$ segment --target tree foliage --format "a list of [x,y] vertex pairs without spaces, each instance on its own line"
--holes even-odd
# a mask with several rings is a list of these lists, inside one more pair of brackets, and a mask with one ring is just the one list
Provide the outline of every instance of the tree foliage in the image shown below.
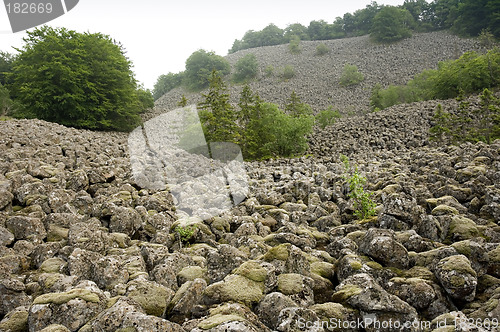
[[246,82],[253,79],[257,76],[258,72],[258,62],[255,54],[251,53],[246,55],[238,60],[235,66],[235,72],[233,75],[233,80],[238,83]]
[[248,86],[244,86],[238,105],[239,109],[237,112],[230,104],[224,83],[215,70],[212,74],[209,93],[204,96],[204,101],[199,104],[199,115],[207,142],[230,142],[238,144],[242,148],[243,155],[246,160],[264,159],[274,157],[290,157],[304,153],[308,146],[307,135],[311,132],[314,120],[311,115],[298,114],[294,116],[289,115],[279,109],[277,105],[263,102],[257,94],[252,92]]
[[469,102],[462,101],[457,112],[445,112],[440,104],[438,106],[433,117],[434,124],[430,129],[431,138],[437,140],[446,140],[456,144],[465,141],[477,142],[481,141],[489,144],[496,139],[500,139],[500,99],[496,97],[489,89],[484,89],[480,97],[480,104],[478,108],[472,108]]
[[375,41],[386,43],[393,42],[410,36],[412,31],[432,31],[446,29],[450,29],[458,34],[466,36],[476,36],[483,30],[489,30],[496,38],[500,38],[500,2],[496,0],[405,0],[401,6],[396,7],[380,5],[374,1],[362,8],[352,13],[345,13],[342,17],[338,17],[331,23],[321,20],[312,20],[307,27],[297,23],[289,25],[283,30],[271,24],[261,31],[248,30],[241,40],[236,39],[228,53],[233,53],[243,49],[289,43],[295,35],[302,40],[324,40],[366,35],[372,33]]
[[408,10],[390,6],[386,6],[379,11],[374,18],[370,36],[375,42],[386,43],[392,43],[411,36],[414,25],[414,20],[411,14]]
[[6,52],[0,51],[0,84],[4,85],[8,84],[8,75],[12,72],[13,68],[14,56],[11,54]]
[[157,80],[154,86],[153,94],[154,100],[158,99],[168,92],[175,88],[180,86],[182,82],[183,77],[183,73],[169,73],[166,75],[160,75]]
[[208,87],[210,83],[210,79],[212,71],[218,71],[220,75],[226,75],[230,73],[230,64],[222,57],[217,55],[213,52],[208,52],[204,50],[198,50],[192,54],[186,61],[186,69],[184,73],[183,83],[188,90],[198,91]]
[[80,33],[62,28],[55,29],[45,26],[27,33],[24,46],[13,64],[11,91],[13,98],[23,104],[25,111],[16,115],[34,117],[74,127],[102,130],[115,130],[126,131],[134,129],[140,122],[139,114],[142,106],[130,62],[126,57],[124,48],[109,37],[102,34]]
[[236,114],[234,109],[229,102],[229,95],[226,91],[227,89],[221,77],[216,70],[213,70],[209,79],[210,84],[208,94],[202,94],[204,101],[197,106],[200,111],[200,118],[204,131],[205,137],[208,142],[224,142],[239,143],[239,133],[236,122]]
[[285,106],[285,109],[286,113],[292,117],[297,118],[304,116],[308,116],[312,115],[313,112],[311,107],[307,104],[302,102],[300,98],[295,92],[296,91],[292,91],[290,98],[289,97],[288,102]]
[[334,109],[333,106],[328,107],[330,108],[320,111],[315,117],[315,124],[319,125],[319,127],[323,129],[328,126],[333,125],[336,121],[337,119],[341,118],[341,115],[339,111]]
[[13,104],[12,100],[10,98],[9,92],[7,88],[5,87],[0,83],[0,116],[8,115],[12,112],[11,111]]

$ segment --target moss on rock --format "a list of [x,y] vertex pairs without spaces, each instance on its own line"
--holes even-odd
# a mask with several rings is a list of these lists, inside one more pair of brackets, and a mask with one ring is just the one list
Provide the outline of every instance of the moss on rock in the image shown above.
[[233,315],[228,315],[216,314],[212,316],[201,321],[198,325],[199,328],[203,330],[208,330],[227,322],[234,321],[245,321],[245,319],[237,315],[231,314]]
[[277,287],[278,291],[286,295],[291,295],[299,293],[304,289],[303,279],[302,275],[293,273],[286,274],[280,274],[278,277]]
[[50,293],[44,294],[38,297],[34,300],[33,304],[56,304],[60,305],[66,303],[71,300],[77,298],[81,299],[87,302],[98,303],[100,302],[99,296],[95,293],[89,290],[85,289],[73,289],[69,291],[61,293]]
[[236,269],[232,272],[235,274],[243,276],[251,280],[258,282],[263,282],[266,280],[267,276],[267,272],[265,268],[260,265],[257,261],[247,261],[241,265]]

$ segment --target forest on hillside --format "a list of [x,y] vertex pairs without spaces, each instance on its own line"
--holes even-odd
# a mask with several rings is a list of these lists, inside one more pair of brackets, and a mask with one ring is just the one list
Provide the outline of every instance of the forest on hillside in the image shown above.
[[477,36],[484,30],[489,30],[496,38],[500,37],[500,2],[492,0],[435,0],[431,2],[424,0],[405,0],[404,4],[397,7],[380,5],[374,1],[369,4],[364,8],[337,18],[331,23],[321,20],[311,21],[307,27],[299,23],[290,24],[284,30],[271,23],[260,31],[248,30],[241,39],[235,40],[229,53],[233,53],[240,50],[264,46],[270,46],[288,43],[295,38],[302,40],[327,40],[375,34],[375,41],[394,41],[400,38],[404,38],[410,31],[426,32],[438,30],[449,29],[462,36]]

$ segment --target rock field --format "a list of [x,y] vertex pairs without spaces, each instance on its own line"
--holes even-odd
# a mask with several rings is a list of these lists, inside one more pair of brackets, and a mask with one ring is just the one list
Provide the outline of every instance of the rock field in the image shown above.
[[[343,118],[334,125],[311,135],[310,155],[296,159],[245,163],[250,192],[243,202],[211,217],[200,218],[182,213],[175,208],[182,196],[174,197],[167,188],[146,186],[132,171],[130,150],[140,143],[145,145],[143,163],[160,156],[161,144],[154,152],[152,141],[131,140],[129,134],[78,130],[38,120],[0,120],[0,331],[192,331],[197,332],[330,331],[499,331],[500,295],[500,139],[489,145],[481,143],[450,146],[430,141],[428,133],[437,103],[450,112],[459,107],[455,100],[403,104],[369,115]],[[353,215],[353,202],[348,197],[339,154],[346,154],[368,180],[367,187],[377,205],[377,216],[360,222]],[[157,115],[167,110],[175,92],[162,98],[153,113]],[[204,188],[190,186],[185,189],[191,197],[208,195]],[[328,41],[329,45],[367,43],[362,37],[344,41]],[[178,225],[192,231],[190,239],[181,240]],[[398,76],[404,81],[417,70],[413,68]],[[456,45],[456,38],[441,32],[440,36]],[[439,56],[433,52],[421,65]],[[471,106],[477,105],[477,97],[471,97]],[[424,34],[414,37],[427,41]],[[466,46],[474,41],[460,40]],[[368,99],[358,98],[361,106]]]
[[[298,54],[290,54],[287,45],[249,49],[234,53],[225,57],[233,67],[241,57],[249,53],[254,53],[259,63],[259,73],[257,81],[248,84],[265,102],[272,102],[284,106],[291,93],[295,91],[302,100],[312,106],[315,113],[332,105],[344,114],[355,113],[364,113],[370,110],[369,99],[372,87],[378,82],[384,86],[391,84],[405,84],[417,74],[426,69],[437,68],[438,62],[457,58],[467,51],[482,51],[480,44],[475,39],[463,39],[444,31],[416,34],[411,38],[392,45],[379,45],[371,43],[368,36],[337,40],[301,42],[302,52]],[[191,104],[201,101],[198,93],[187,93],[181,89],[174,89],[159,99],[156,104],[158,111],[175,108],[184,93]],[[360,84],[346,89],[338,84],[345,63],[356,65],[366,79]],[[287,81],[282,80],[279,76],[283,68],[288,65],[294,67],[296,75]],[[242,86],[230,86],[229,91],[233,102],[237,103]],[[317,45],[322,43],[328,46],[330,52],[323,56],[315,55]],[[268,65],[274,68],[273,74],[267,78],[265,72]]]

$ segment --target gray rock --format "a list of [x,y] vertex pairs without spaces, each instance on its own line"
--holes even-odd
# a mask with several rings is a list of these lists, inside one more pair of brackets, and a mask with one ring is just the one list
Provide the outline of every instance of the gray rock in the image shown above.
[[192,281],[188,281],[181,286],[175,295],[170,302],[168,306],[168,314],[167,316],[171,321],[179,323],[179,324],[185,321],[190,319],[195,306],[199,304],[202,297],[203,292],[207,286],[207,284],[205,280],[198,278]]
[[15,216],[8,219],[6,223],[6,227],[14,234],[16,240],[27,240],[36,244],[40,244],[47,234],[41,219],[22,216]]
[[277,328],[279,315],[282,310],[289,307],[297,307],[297,303],[293,301],[290,297],[283,294],[279,292],[274,292],[268,294],[260,301],[255,310],[256,314],[258,315],[260,320],[269,328],[274,330]]
[[436,277],[449,295],[454,299],[461,301],[471,301],[475,298],[477,283],[477,274],[472,268],[468,259],[463,255],[457,255],[444,258],[437,264],[435,273]]
[[409,259],[407,250],[401,243],[397,242],[396,237],[393,231],[380,229],[370,228],[366,233],[362,239],[359,249],[360,251],[386,266],[401,268],[407,268],[409,264]]
[[106,308],[106,297],[103,292],[99,290],[95,284],[91,283],[87,283],[76,286],[69,291],[61,293],[50,293],[44,294],[36,298],[30,308],[28,317],[29,331],[38,331],[52,324],[60,324],[65,326],[71,331],[77,331],[90,320]]

